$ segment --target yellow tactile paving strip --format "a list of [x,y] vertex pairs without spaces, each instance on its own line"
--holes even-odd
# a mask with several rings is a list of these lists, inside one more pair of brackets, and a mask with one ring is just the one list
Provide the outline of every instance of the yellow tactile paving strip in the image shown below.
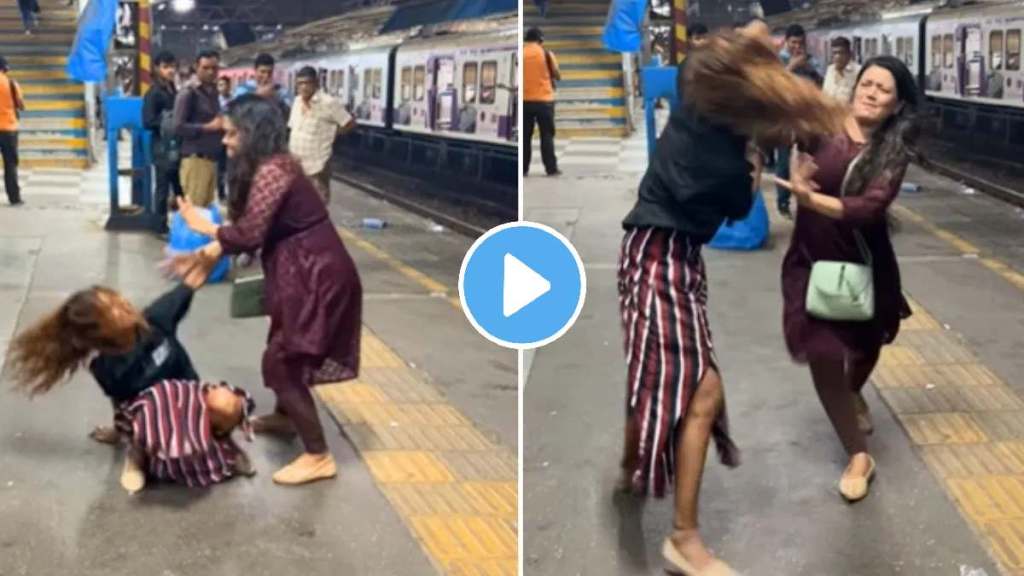
[[344,383],[319,386],[318,394],[360,452],[375,482],[425,551],[441,575],[516,575],[518,571],[518,487],[515,455],[490,440],[438,393],[423,374],[412,368],[371,331],[363,329],[362,373],[359,379]]
[[902,326],[900,335],[893,345],[885,348],[872,381],[956,506],[988,546],[1004,574],[1024,575],[1024,400],[988,369],[947,329],[916,302],[912,302],[914,317]]

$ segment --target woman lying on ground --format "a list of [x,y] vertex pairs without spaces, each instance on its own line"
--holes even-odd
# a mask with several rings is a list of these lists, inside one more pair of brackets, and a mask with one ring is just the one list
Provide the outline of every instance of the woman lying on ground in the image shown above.
[[128,447],[120,484],[132,494],[144,488],[147,477],[204,487],[239,474],[248,475],[255,473],[247,457],[230,435],[240,425],[249,433],[248,418],[254,404],[246,391],[224,384],[201,382],[183,345],[177,340],[177,327],[189,309],[194,290],[201,283],[188,278],[185,283],[178,285],[141,312],[115,290],[99,286],[76,292],[56,310],[16,337],[9,349],[7,362],[16,388],[33,396],[47,393],[85,364],[114,406],[114,427],[97,427],[89,436],[100,442],[116,444],[125,438]]

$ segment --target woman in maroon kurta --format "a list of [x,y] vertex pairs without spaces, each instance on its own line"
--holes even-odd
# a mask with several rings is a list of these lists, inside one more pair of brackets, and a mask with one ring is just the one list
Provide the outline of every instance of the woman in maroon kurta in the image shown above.
[[336,475],[336,465],[328,450],[310,387],[316,384],[356,378],[359,366],[362,291],[358,272],[330,219],[326,206],[311,181],[304,176],[299,162],[288,154],[284,121],[277,107],[259,96],[241,97],[230,105],[225,120],[225,144],[233,166],[229,214],[233,224],[217,227],[198,215],[186,201],[181,214],[195,231],[218,238],[195,255],[181,260],[179,270],[183,275],[204,273],[219,255],[262,251],[262,264],[266,280],[265,297],[271,324],[262,366],[265,384],[274,391],[277,401],[275,412],[254,421],[256,431],[299,433],[306,453],[274,475],[274,481],[281,484],[300,484]]
[[[852,502],[865,496],[876,465],[867,451],[865,436],[871,427],[860,391],[877,363],[882,345],[893,341],[901,320],[911,314],[901,291],[900,275],[887,224],[886,211],[898,193],[907,166],[915,154],[913,147],[916,134],[913,117],[919,97],[912,75],[900,60],[883,56],[869,61],[862,69],[853,94],[850,115],[841,134],[824,137],[794,159],[792,183],[779,182],[791,188],[800,203],[795,229],[782,268],[785,340],[793,359],[809,364],[818,395],[851,460],[839,483],[840,494]],[[804,307],[812,265],[821,260],[866,263],[865,255],[858,243],[858,233],[870,252],[875,302],[874,318],[863,322],[823,320],[810,316]]]

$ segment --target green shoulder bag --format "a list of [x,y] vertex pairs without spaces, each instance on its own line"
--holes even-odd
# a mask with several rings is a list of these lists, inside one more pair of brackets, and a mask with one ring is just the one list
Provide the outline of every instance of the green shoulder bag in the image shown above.
[[267,314],[265,300],[265,275],[259,275],[236,279],[233,284],[231,298],[231,317],[236,318],[244,318],[265,316]]
[[[821,260],[813,264],[806,294],[805,309],[810,316],[820,319],[838,321],[868,321],[874,318],[875,304],[873,285],[872,258],[870,250],[859,230],[853,230],[860,251],[865,263]],[[844,177],[840,191],[840,197],[844,196],[849,178],[855,165],[860,161],[863,155],[863,150],[851,163]]]

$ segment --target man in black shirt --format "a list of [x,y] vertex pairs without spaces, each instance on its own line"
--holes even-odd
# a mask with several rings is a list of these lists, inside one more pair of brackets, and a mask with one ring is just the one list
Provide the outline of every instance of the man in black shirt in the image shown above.
[[160,233],[165,235],[168,231],[167,223],[168,193],[171,188],[177,197],[182,195],[182,189],[179,177],[180,156],[177,139],[174,137],[172,124],[175,100],[177,92],[174,82],[178,62],[172,53],[165,51],[158,54],[154,60],[154,84],[145,96],[143,108],[143,124],[152,134],[152,146],[155,171],[154,211],[162,217]]

